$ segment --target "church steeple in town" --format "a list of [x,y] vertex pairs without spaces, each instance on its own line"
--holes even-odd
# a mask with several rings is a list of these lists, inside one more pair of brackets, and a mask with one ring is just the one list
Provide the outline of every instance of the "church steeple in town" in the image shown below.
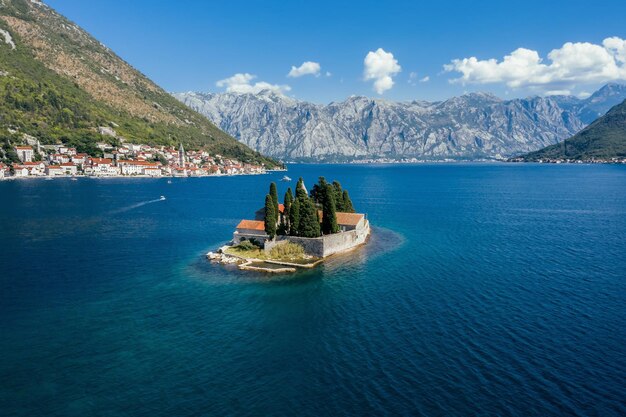
[[182,142],[181,141],[179,148],[178,154],[179,158],[179,166],[184,167],[186,161],[185,154],[185,153]]

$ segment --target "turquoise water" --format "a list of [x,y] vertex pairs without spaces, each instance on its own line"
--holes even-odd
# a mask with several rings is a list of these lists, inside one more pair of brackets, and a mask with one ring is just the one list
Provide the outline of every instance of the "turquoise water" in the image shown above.
[[270,180],[280,180],[282,172],[266,176],[190,179],[137,179],[26,181],[0,182],[0,414],[8,416],[169,416],[232,415],[267,416],[378,415],[619,416],[626,412],[626,166],[486,165],[388,165],[372,166],[292,165],[288,176],[303,176],[309,185],[320,175],[339,180],[349,190],[357,208],[366,212],[375,228],[371,243],[351,256],[336,257],[320,268],[290,277],[268,277],[208,264],[201,255],[228,240],[236,223],[261,205]]

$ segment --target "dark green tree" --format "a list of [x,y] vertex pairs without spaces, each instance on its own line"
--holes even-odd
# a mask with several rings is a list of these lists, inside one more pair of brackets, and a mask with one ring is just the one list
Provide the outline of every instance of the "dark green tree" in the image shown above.
[[289,215],[289,230],[290,234],[294,236],[298,236],[300,221],[300,199],[295,199],[290,208]]
[[293,195],[290,187],[285,194],[284,199],[284,209],[283,216],[285,228],[284,232],[285,234],[289,234],[290,217],[290,213],[291,207],[293,203]]
[[271,182],[269,192],[269,194],[272,198],[272,200],[274,204],[275,212],[277,215],[277,220],[279,215],[280,214],[278,204],[278,198],[276,184],[275,182]]
[[313,186],[311,190],[311,196],[316,204],[324,205],[323,204],[323,198],[325,194],[324,187],[328,184],[326,180],[322,175],[318,180],[318,183]]
[[343,212],[352,213],[356,212],[355,211],[352,202],[349,196],[348,190],[344,190],[343,192],[342,199],[343,205],[342,203],[342,208]]
[[265,217],[264,219],[265,231],[272,240],[276,234],[276,214],[274,209],[274,205],[272,197],[268,194],[265,199]]
[[312,238],[321,236],[320,226],[317,209],[312,199],[305,198],[300,209],[300,215],[298,231],[299,236]]
[[334,194],[336,206],[336,210],[339,212],[345,212],[345,209],[343,205],[343,191],[341,185],[338,181],[333,181]]
[[334,191],[334,187],[326,183],[323,185],[322,198],[323,203],[322,210],[323,210],[321,226],[321,230],[323,234],[328,234],[337,233],[339,229],[337,222],[335,202]]

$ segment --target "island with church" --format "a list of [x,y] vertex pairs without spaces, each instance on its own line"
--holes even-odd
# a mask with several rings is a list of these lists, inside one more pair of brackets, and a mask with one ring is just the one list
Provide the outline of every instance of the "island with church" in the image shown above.
[[289,187],[281,204],[279,203],[276,184],[272,181],[263,207],[256,211],[253,219],[243,219],[237,225],[231,242],[215,251],[207,253],[207,258],[213,262],[224,264],[235,264],[239,269],[275,273],[294,272],[299,268],[311,268],[319,264],[327,257],[352,250],[366,243],[370,234],[370,226],[366,214],[356,213],[347,190],[343,190],[339,181],[328,182],[321,176],[309,193],[301,177],[295,188],[295,195]]

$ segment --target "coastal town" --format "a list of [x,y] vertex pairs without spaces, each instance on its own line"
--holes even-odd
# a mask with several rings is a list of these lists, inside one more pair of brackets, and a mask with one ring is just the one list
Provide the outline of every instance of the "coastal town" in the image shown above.
[[224,175],[262,174],[266,172],[265,166],[245,163],[216,154],[212,155],[202,150],[186,151],[181,143],[177,149],[172,147],[157,147],[141,144],[123,143],[117,147],[103,142],[96,145],[100,152],[99,156],[78,152],[76,148],[63,145],[41,145],[37,138],[27,137],[22,144],[12,146],[14,162],[6,163],[0,162],[0,179],[71,177],[84,176],[101,177],[198,177]]

